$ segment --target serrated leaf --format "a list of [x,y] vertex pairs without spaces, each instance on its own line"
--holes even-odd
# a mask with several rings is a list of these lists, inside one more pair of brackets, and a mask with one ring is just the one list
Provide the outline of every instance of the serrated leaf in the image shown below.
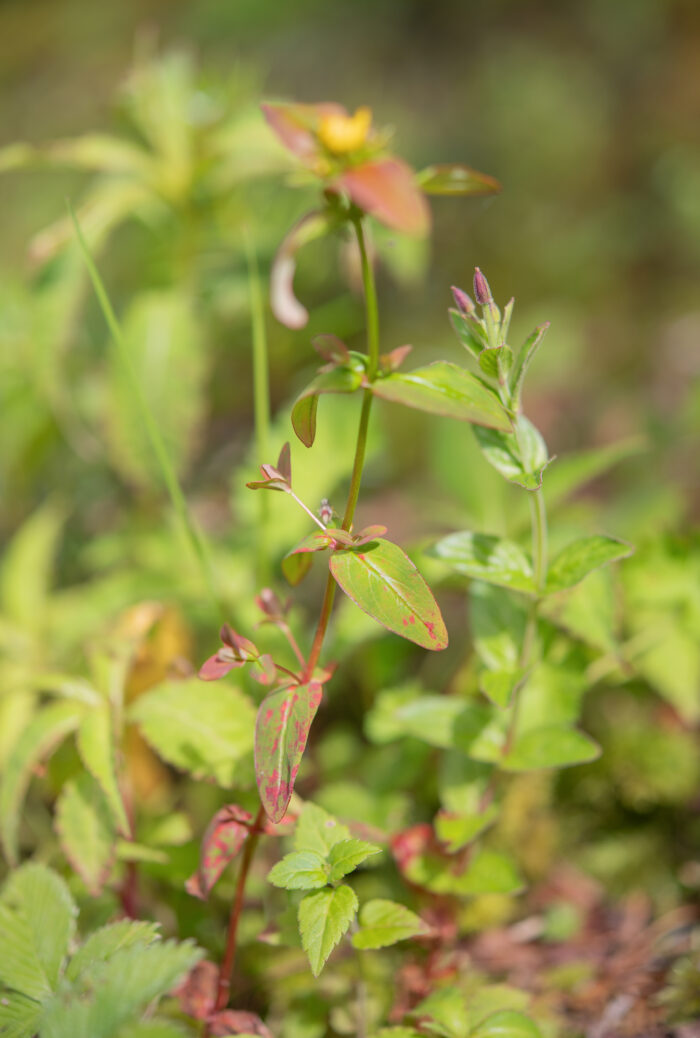
[[612,562],[629,556],[633,551],[632,546],[614,538],[598,535],[579,539],[571,543],[558,554],[549,565],[545,591],[550,594],[572,587],[577,584],[593,571]]
[[538,490],[542,484],[543,473],[550,461],[545,443],[535,426],[522,415],[518,415],[515,423],[518,433],[474,426],[474,434],[485,458],[505,479],[530,491]]
[[240,852],[250,832],[249,825],[253,820],[252,814],[236,805],[227,805],[219,810],[211,820],[203,837],[200,850],[200,861],[198,869],[186,882],[186,890],[193,896],[205,900],[225,868]]
[[438,838],[445,846],[450,855],[456,853],[472,842],[495,822],[499,814],[499,806],[493,802],[482,812],[471,814],[456,814],[441,810],[435,818],[435,831]]
[[454,570],[469,577],[511,589],[528,593],[535,593],[535,587],[531,560],[527,553],[516,543],[502,538],[463,530],[443,538],[429,550],[428,554],[445,562]]
[[458,196],[477,196],[497,193],[501,192],[501,185],[495,178],[477,171],[466,165],[457,163],[434,164],[422,170],[416,174],[416,178],[423,192],[427,194]]
[[461,420],[498,430],[508,431],[511,427],[510,418],[494,392],[471,373],[450,362],[438,361],[410,372],[395,372],[373,382],[370,388],[375,395],[389,401],[432,414]]
[[308,802],[304,806],[297,822],[294,834],[294,846],[297,851],[311,850],[317,852],[325,859],[333,846],[342,841],[350,840],[350,832],[347,826],[340,823],[331,815],[318,805]]
[[381,848],[368,842],[357,839],[350,839],[341,841],[333,845],[328,854],[328,862],[330,866],[330,882],[334,883],[353,870],[369,857],[381,852]]
[[363,546],[361,550],[335,551],[330,559],[330,570],[340,587],[362,610],[393,632],[428,649],[437,651],[446,648],[448,640],[447,633],[440,611],[430,589],[412,562],[398,546],[387,540],[379,539]]
[[325,394],[352,393],[360,387],[364,375],[361,369],[347,367],[336,367],[331,370],[319,373],[300,395],[292,408],[291,419],[295,433],[305,446],[311,447],[315,439],[316,429],[316,418],[319,396]]
[[303,755],[311,725],[322,699],[322,685],[318,682],[312,681],[301,685],[294,685],[274,691],[264,699],[258,711],[255,733],[255,772],[261,801],[269,818],[274,822],[280,821],[285,815],[294,787],[299,766]]
[[541,1032],[530,1018],[519,1012],[512,1010],[502,1010],[486,1018],[470,1032],[470,1038],[541,1038]]
[[3,991],[0,997],[0,1035],[4,1038],[34,1038],[38,1029],[37,1025],[42,1012],[40,1004],[33,999],[14,991]]
[[7,858],[11,864],[15,864],[18,856],[17,842],[19,814],[29,781],[37,764],[46,756],[69,734],[77,728],[84,713],[84,706],[75,702],[58,702],[46,706],[35,715],[24,730],[8,755],[0,791],[0,835]]
[[330,880],[327,864],[323,857],[316,851],[294,851],[287,855],[276,864],[268,874],[268,881],[275,886],[291,890],[311,890],[326,886]]
[[8,986],[30,997],[42,999],[56,986],[65,955],[75,930],[76,907],[63,880],[53,871],[42,865],[30,863],[12,872],[0,894],[0,979]]
[[56,807],[55,825],[62,848],[71,865],[80,876],[91,894],[99,894],[107,879],[116,854],[116,830],[113,817],[104,794],[96,781],[87,773],[83,773],[76,779],[66,783],[58,799]]
[[119,830],[125,836],[130,836],[130,826],[119,788],[116,771],[112,718],[109,703],[103,702],[90,710],[81,723],[77,737],[77,747],[85,766],[101,787]]
[[571,726],[553,725],[530,730],[517,737],[511,749],[501,761],[501,767],[506,771],[516,772],[565,767],[596,760],[600,753],[600,747],[589,737]]
[[213,779],[226,788],[235,782],[239,763],[253,748],[255,711],[249,698],[233,687],[208,684],[195,678],[182,681],[164,683],[139,698],[129,710],[129,719],[137,723],[146,740],[166,761],[198,778]]
[[298,906],[298,919],[303,947],[308,956],[313,975],[318,977],[331,952],[349,928],[357,912],[358,902],[354,891],[348,886],[342,885],[335,888],[326,887],[304,897]]
[[[183,473],[192,457],[205,412],[204,392],[208,366],[207,351],[202,348],[201,329],[186,293],[181,287],[175,291],[140,292],[126,315],[123,330],[124,348],[128,353],[156,424],[161,432],[169,455],[177,472]],[[140,486],[149,487],[160,475],[142,419],[141,407],[117,350],[110,353],[112,367],[107,428],[109,446],[113,459],[123,475]]]
[[164,942],[145,947],[135,945],[116,952],[111,958],[80,977],[68,993],[48,1004],[43,1020],[40,1033],[47,1038],[115,1038],[126,1025],[137,1020],[143,1011],[154,999],[169,992],[202,956],[202,952],[190,943]]
[[83,975],[98,967],[123,949],[136,946],[147,947],[160,940],[158,924],[143,921],[122,920],[102,927],[90,934],[70,960],[65,972],[66,980],[75,981]]
[[420,917],[399,903],[384,899],[375,899],[365,903],[361,908],[359,917],[360,929],[352,936],[352,944],[359,949],[376,949],[392,945],[400,941],[428,933],[430,929]]

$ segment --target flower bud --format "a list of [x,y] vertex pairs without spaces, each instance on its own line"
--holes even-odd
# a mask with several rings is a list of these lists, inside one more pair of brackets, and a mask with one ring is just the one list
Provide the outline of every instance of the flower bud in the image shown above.
[[467,315],[473,312],[475,308],[472,299],[461,289],[452,285],[451,289],[456,306],[461,313]]
[[492,300],[491,290],[487,280],[479,268],[476,266],[474,276],[474,294],[477,301],[480,305],[488,305]]
[[319,517],[322,523],[326,526],[330,523],[333,517],[333,510],[327,499],[324,498],[321,502],[319,513]]

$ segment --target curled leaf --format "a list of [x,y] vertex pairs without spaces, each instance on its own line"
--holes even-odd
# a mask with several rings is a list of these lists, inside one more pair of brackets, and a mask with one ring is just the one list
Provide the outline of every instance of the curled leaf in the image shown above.
[[290,552],[282,560],[282,570],[289,583],[294,586],[300,583],[306,575],[311,567],[312,561],[309,554],[327,549],[331,544],[333,538],[329,533],[318,530],[306,537]]
[[291,416],[294,429],[298,437],[305,446],[311,447],[314,441],[316,432],[316,418],[319,395],[331,393],[352,393],[362,385],[363,371],[357,368],[343,367],[334,367],[329,370],[321,371],[306,388],[299,397],[294,405]]

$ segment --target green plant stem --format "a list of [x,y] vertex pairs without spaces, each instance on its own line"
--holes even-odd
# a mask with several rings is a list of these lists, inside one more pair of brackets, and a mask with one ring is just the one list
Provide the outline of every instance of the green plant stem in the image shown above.
[[[270,424],[269,379],[269,365],[263,294],[252,235],[248,231],[245,235],[250,304],[253,364],[253,387],[256,452],[258,464],[266,463],[269,456]],[[270,500],[268,494],[260,494],[257,535],[257,562],[258,580],[262,585],[270,582],[270,565],[268,547],[268,532],[270,508]]]
[[[379,362],[379,323],[376,287],[373,269],[368,256],[362,218],[353,220],[360,253],[366,312],[368,360],[367,374],[370,382],[377,373]],[[359,495],[366,452],[367,440],[373,395],[367,388],[364,392],[350,485],[342,526],[345,531],[351,528]],[[304,680],[309,680],[318,662],[332,611],[336,586],[333,575],[329,572],[316,631],[304,673]]]
[[103,282],[92,257],[72,206],[67,203],[80,248],[102,312],[124,368],[150,443],[160,469],[161,475],[175,512],[199,565],[202,577],[216,611],[225,621],[226,613],[216,591],[211,562],[205,543],[189,511],[185,496],[180,485],[159,428],[142,389],[130,354],[126,346],[121,329]]
[[264,817],[264,809],[261,805],[251,828],[249,836],[245,844],[237,879],[235,892],[229,920],[226,947],[218,977],[216,1011],[225,1009],[229,999],[232,976],[236,953],[238,928],[244,900],[246,882],[255,851],[262,831],[261,827]]

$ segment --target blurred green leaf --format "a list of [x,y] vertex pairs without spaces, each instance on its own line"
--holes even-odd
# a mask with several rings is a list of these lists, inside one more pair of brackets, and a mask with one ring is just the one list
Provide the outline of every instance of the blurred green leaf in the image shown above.
[[594,760],[600,755],[600,747],[591,739],[573,727],[552,725],[528,731],[517,737],[512,747],[502,760],[501,765],[504,770],[514,772],[566,767]]
[[99,784],[89,773],[83,773],[76,779],[68,782],[63,788],[56,804],[55,826],[65,855],[92,895],[99,894],[107,879],[116,853],[116,842],[117,834],[112,814],[105,796]]
[[551,562],[548,569],[545,593],[554,593],[573,586],[581,581],[592,571],[612,562],[629,556],[633,550],[631,546],[613,538],[598,535],[582,538],[569,544]]
[[540,434],[533,424],[521,414],[514,420],[517,433],[473,426],[474,434],[485,458],[505,479],[530,491],[537,490],[542,484],[543,474],[549,463],[547,448]]
[[101,787],[119,830],[124,835],[130,835],[130,826],[119,788],[116,770],[114,736],[111,711],[108,703],[103,701],[89,711],[81,723],[77,737],[78,750],[85,766]]
[[352,943],[356,949],[376,949],[392,945],[400,941],[427,934],[430,930],[420,917],[399,903],[384,899],[375,899],[364,903],[359,914],[360,929],[352,935]]
[[527,553],[514,542],[488,535],[464,531],[446,536],[431,548],[427,553],[446,562],[456,571],[473,579],[478,579],[514,590],[533,593],[535,589],[531,561]]

